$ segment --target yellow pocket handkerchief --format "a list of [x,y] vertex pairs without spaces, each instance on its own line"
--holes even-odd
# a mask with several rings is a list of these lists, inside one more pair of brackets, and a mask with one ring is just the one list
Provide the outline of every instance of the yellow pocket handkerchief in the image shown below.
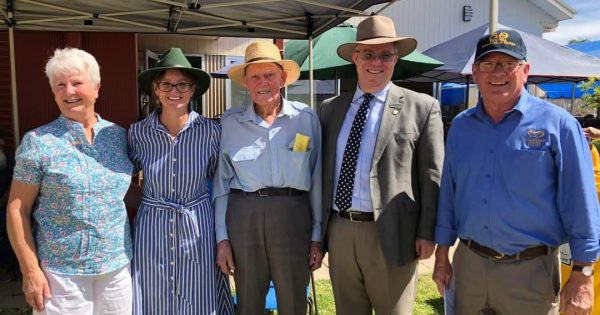
[[310,137],[299,133],[296,133],[293,149],[294,152],[306,152],[307,150],[310,139]]

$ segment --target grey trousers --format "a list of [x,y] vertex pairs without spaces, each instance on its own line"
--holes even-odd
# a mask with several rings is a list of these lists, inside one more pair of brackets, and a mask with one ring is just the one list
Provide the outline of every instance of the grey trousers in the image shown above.
[[455,301],[455,313],[463,315],[490,314],[503,315],[558,314],[560,281],[558,251],[554,251],[552,254],[529,259],[498,261],[489,259],[474,252],[461,242],[458,246],[453,258],[453,265],[456,284]]
[[235,195],[230,195],[226,218],[228,233],[233,252],[236,269],[234,275],[237,299],[237,314],[246,315],[264,315],[265,300],[270,280],[274,283],[279,315],[305,315],[307,308],[307,287],[310,273],[308,263],[312,224],[308,195],[273,197],[258,197]]
[[417,260],[399,267],[389,267],[381,250],[379,242],[379,238],[375,222],[352,222],[348,219],[332,216],[329,221],[328,234],[328,239],[330,274],[336,306],[336,314],[351,315],[371,315],[374,308],[376,315],[411,315],[415,298],[416,290]]

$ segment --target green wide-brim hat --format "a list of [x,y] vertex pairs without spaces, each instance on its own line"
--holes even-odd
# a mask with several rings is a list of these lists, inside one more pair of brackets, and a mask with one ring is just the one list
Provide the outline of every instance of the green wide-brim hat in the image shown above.
[[209,89],[211,76],[206,72],[200,69],[192,67],[191,63],[188,60],[183,53],[180,48],[171,48],[160,56],[156,67],[146,70],[139,74],[138,81],[140,86],[144,92],[151,96],[153,95],[152,86],[152,81],[158,73],[171,69],[175,69],[183,71],[192,76],[195,84],[195,90],[194,97],[198,97],[205,93],[208,88]]

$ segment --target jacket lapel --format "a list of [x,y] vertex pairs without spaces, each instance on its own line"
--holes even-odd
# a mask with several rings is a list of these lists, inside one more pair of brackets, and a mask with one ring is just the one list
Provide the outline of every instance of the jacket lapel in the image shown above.
[[[335,155],[335,149],[339,132],[343,123],[344,119],[352,101],[352,96],[354,95],[354,91],[342,94],[336,99],[334,104],[332,104],[330,125],[327,139],[328,143],[333,150],[333,155]],[[336,156],[333,156],[334,161]]]
[[388,143],[390,138],[396,129],[394,126],[396,125],[404,106],[404,96],[400,88],[394,85],[392,85],[389,91],[383,108],[381,121],[378,133],[374,151],[372,160],[371,169],[374,169]]

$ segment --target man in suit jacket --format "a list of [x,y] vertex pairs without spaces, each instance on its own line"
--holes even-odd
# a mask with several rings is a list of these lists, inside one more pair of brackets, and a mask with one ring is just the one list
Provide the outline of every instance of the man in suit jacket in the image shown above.
[[417,44],[414,38],[396,37],[393,21],[383,16],[371,16],[358,25],[357,42],[345,44],[338,47],[338,56],[357,65],[358,85],[356,90],[325,101],[321,104],[320,115],[323,132],[323,160],[324,214],[323,221],[329,253],[330,273],[333,288],[337,314],[352,315],[371,315],[373,308],[377,314],[412,314],[416,286],[417,260],[429,258],[434,249],[434,234],[439,185],[443,156],[443,130],[439,104],[434,98],[399,87],[390,82],[397,59],[413,51]]

